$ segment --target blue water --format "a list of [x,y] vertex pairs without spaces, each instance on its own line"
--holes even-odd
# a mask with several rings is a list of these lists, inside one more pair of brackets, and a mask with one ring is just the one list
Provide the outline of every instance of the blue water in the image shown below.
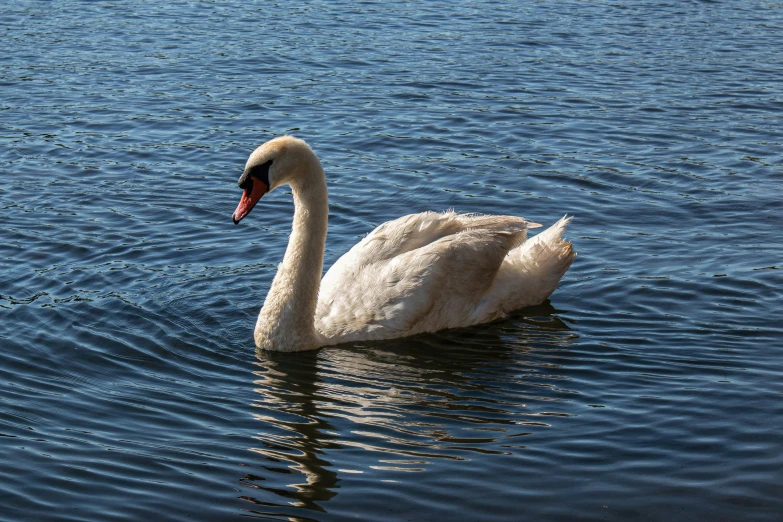
[[[783,217],[783,3],[775,1],[641,1],[309,2],[289,5],[265,2],[16,0],[0,9],[0,521],[276,520],[780,520],[783,515]],[[549,302],[494,324],[387,342],[362,343],[291,355],[255,353],[251,329],[287,242],[292,212],[291,193],[276,190],[238,227],[230,219],[241,192],[235,184],[253,147],[284,132],[310,142],[326,168],[331,200],[327,266],[373,227],[406,213],[442,209],[519,215],[548,225],[567,213],[575,216],[568,235],[579,255]]]

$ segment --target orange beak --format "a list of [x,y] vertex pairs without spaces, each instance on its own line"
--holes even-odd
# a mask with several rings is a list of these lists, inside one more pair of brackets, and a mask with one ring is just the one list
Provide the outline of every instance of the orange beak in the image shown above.
[[232,216],[233,224],[238,224],[243,218],[247,216],[256,204],[268,190],[268,186],[256,177],[252,177],[252,183],[251,187],[245,188],[243,194],[237,207]]

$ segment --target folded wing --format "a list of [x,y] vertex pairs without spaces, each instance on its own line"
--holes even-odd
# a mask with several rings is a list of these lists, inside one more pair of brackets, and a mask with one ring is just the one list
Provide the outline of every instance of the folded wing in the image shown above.
[[538,225],[518,217],[426,212],[402,217],[379,226],[337,261],[323,277],[316,314],[316,328],[327,337],[342,342],[358,339],[384,339],[482,322],[482,318],[476,316],[482,298],[491,286],[507,254],[525,241],[527,229]]

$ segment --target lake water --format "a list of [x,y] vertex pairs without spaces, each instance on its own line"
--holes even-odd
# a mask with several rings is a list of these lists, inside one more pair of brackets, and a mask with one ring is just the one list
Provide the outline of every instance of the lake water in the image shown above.
[[[17,0],[0,10],[0,521],[277,520],[780,520],[783,515],[783,122],[783,1],[578,1],[352,2],[128,1]],[[284,189],[267,197],[239,227],[230,220],[241,191],[235,186],[249,152],[262,141],[291,132],[311,143],[327,170],[331,201],[327,266],[376,225],[407,213],[434,209],[519,215],[549,225],[566,213],[575,217],[568,233],[579,255],[549,302],[497,323],[388,342],[362,343],[297,354],[255,353],[253,323],[288,241],[292,200]]]

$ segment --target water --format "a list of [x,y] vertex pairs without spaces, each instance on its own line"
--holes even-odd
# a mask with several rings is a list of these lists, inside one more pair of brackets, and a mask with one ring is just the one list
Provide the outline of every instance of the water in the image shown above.
[[[236,520],[251,517],[273,520],[780,520],[783,510],[783,363],[781,208],[783,149],[783,3],[775,1],[685,2],[311,2],[293,6],[258,2],[46,2],[19,0],[0,8],[0,346],[0,521]],[[275,191],[237,228],[230,219],[240,194],[235,183],[253,146],[286,131],[309,141],[327,169],[332,200],[326,266],[376,225],[405,213],[434,209],[517,214],[548,225],[566,213],[576,216],[568,234],[579,255],[550,302],[495,324],[382,343],[366,343],[292,355],[254,353],[251,329],[287,240],[292,212],[290,194]]]

